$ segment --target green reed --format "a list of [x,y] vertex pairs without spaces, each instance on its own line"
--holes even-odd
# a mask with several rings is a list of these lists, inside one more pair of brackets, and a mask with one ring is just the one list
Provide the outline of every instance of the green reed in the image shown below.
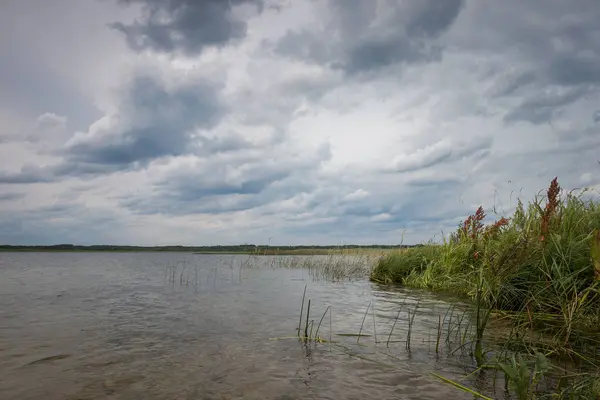
[[[475,336],[471,341],[472,351],[479,366],[487,363],[483,346],[485,340],[504,345],[504,349],[524,354],[535,354],[539,349],[552,359],[565,357],[578,363],[595,364],[599,356],[600,340],[600,238],[600,203],[582,198],[585,192],[564,194],[555,178],[544,196],[537,197],[525,207],[519,199],[515,212],[510,218],[502,217],[492,224],[485,225],[486,214],[481,207],[464,221],[451,236],[440,244],[429,244],[389,254],[381,258],[371,274],[371,280],[384,283],[396,282],[409,286],[452,292],[472,299],[474,303],[474,322]],[[597,380],[594,374],[583,375],[571,388],[588,386]],[[501,369],[501,365],[513,365],[517,371],[526,371],[516,365],[522,363],[517,357],[509,364],[504,360],[496,360],[497,365],[507,378],[509,369]],[[522,398],[524,383],[511,387]],[[462,346],[468,341],[463,335]]]

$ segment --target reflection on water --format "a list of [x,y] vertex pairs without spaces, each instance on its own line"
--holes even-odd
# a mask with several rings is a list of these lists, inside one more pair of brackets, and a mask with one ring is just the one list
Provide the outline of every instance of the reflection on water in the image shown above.
[[[431,377],[432,370],[454,379],[465,374],[464,365],[470,362],[462,350],[449,357],[447,351],[435,351],[441,315],[448,321],[459,318],[461,306],[429,293],[380,286],[365,280],[329,282],[315,279],[306,268],[258,268],[250,266],[245,256],[160,253],[0,253],[0,398],[5,399],[319,399],[450,399],[473,398]],[[319,336],[333,339],[334,343],[304,343],[295,338],[305,284],[307,299],[311,299],[311,318],[317,323],[327,306],[331,306],[331,320],[324,318]],[[444,332],[440,346],[462,339],[458,331]],[[176,277],[168,268],[172,265],[186,266],[183,275],[179,267]],[[408,352],[406,342],[411,318],[411,344]],[[362,330],[364,337],[348,336]],[[273,265],[268,256],[264,258],[265,265]],[[370,302],[373,306],[365,317]]]

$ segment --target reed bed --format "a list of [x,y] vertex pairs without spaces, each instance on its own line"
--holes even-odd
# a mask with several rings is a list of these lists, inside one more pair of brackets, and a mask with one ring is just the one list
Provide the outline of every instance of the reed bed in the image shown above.
[[209,268],[191,264],[189,261],[180,261],[165,266],[165,280],[173,284],[178,283],[182,285],[199,286],[204,283],[208,283],[209,279],[216,280],[219,273],[224,278],[239,282],[243,281],[244,271],[250,269],[269,268],[302,269],[307,271],[313,280],[341,281],[346,280],[360,280],[367,279],[371,274],[376,263],[381,257],[381,253],[373,251],[366,253],[357,253],[354,249],[343,252],[338,250],[330,251],[327,255],[293,256],[282,255],[272,256],[259,254],[247,255],[231,255],[228,262]]
[[254,251],[248,254],[266,256],[291,256],[295,255],[300,256],[314,256],[319,255],[323,256],[336,255],[374,256],[381,256],[391,252],[398,251],[404,247],[401,245],[399,246],[385,246],[381,247],[371,246],[367,247],[353,246],[319,247],[311,247],[296,249],[291,249],[287,246],[283,247],[267,246],[257,246]]
[[227,279],[231,282],[241,282],[243,278],[244,263],[235,264],[235,257],[232,256],[229,263],[210,267],[202,266],[194,264],[187,260],[169,264],[164,269],[165,276],[165,281],[174,284],[178,284],[182,286],[188,286],[199,287],[203,285],[209,285],[216,286],[217,279]]
[[244,267],[251,268],[274,268],[297,269],[303,269],[307,270],[313,279],[334,281],[347,280],[356,280],[368,278],[372,272],[375,265],[381,257],[381,253],[365,254],[357,254],[351,251],[345,252],[336,251],[325,255],[299,256],[271,256],[253,255],[244,261]]

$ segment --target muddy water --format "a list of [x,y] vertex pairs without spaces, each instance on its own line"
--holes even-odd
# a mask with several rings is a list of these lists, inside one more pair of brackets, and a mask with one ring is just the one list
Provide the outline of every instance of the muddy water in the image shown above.
[[[308,270],[259,267],[256,260],[248,266],[246,256],[202,255],[169,253],[0,253],[0,399],[367,399],[452,399],[473,398],[431,377],[432,370],[453,379],[464,375],[469,361],[458,353],[452,356],[436,353],[430,339],[435,338],[439,315],[448,309],[449,301],[428,293],[381,287],[367,281],[335,282],[313,279]],[[323,319],[319,335],[337,342],[304,344],[295,338],[302,296],[306,284],[315,329],[325,308],[330,304],[332,313]],[[390,331],[402,302],[417,310],[411,329],[411,352],[406,349],[409,313],[401,311],[392,335]],[[364,318],[368,303],[375,304],[375,318],[371,312]],[[359,332],[364,317],[363,337],[343,336]],[[175,273],[169,272],[169,264],[177,268]]]

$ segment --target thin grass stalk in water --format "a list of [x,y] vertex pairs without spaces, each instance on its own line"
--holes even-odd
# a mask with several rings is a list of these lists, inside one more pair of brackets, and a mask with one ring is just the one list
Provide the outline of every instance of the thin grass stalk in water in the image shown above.
[[376,324],[376,316],[375,305],[374,303],[371,309],[372,309],[373,320],[374,332],[374,343],[377,344]]
[[464,346],[466,342],[466,338],[468,333],[471,328],[471,321],[469,320],[465,329],[464,333],[462,337],[461,344],[462,345]]
[[329,348],[331,352],[332,334],[332,312],[330,309],[329,316],[330,327],[329,332]]
[[405,346],[407,350],[410,350],[410,345],[411,327],[411,310],[408,310],[408,320],[409,324],[407,336],[407,340],[406,341]]
[[322,322],[324,318],[331,306],[328,306],[324,312],[320,320],[315,333],[315,338],[318,338],[318,333]]
[[436,354],[440,353],[439,352],[439,346],[442,330],[442,324],[441,315],[439,315],[438,318],[438,329],[436,343]]
[[412,327],[414,323],[414,319],[416,315],[419,305],[419,301],[417,301],[415,309],[412,315],[412,317],[410,311],[409,312],[409,327],[407,337],[406,345],[406,349],[410,351],[411,341]]
[[454,339],[457,340],[459,339],[461,333],[462,323],[463,320],[465,316],[465,315],[463,312],[458,320],[458,324]]
[[298,335],[300,338],[301,332],[302,318],[303,314],[303,310],[305,298],[306,291],[307,285],[305,285],[304,291],[302,299],[301,311],[298,328]]
[[446,339],[446,343],[450,344],[450,338],[452,331],[454,327],[452,324],[452,319],[454,311],[454,306],[452,306],[451,309],[452,309],[450,315],[449,319],[448,324]]
[[309,299],[308,302],[307,309],[306,322],[304,336],[307,337],[308,337],[308,327],[310,311],[311,299]]
[[368,313],[369,309],[371,305],[371,301],[370,301],[368,306],[363,317],[363,318],[359,332],[358,336],[357,337],[357,343],[358,343],[361,336],[361,333],[363,328],[364,322]]
[[393,331],[399,317],[402,310],[402,308],[401,307],[398,311],[397,315],[395,319],[392,327],[388,336],[388,340],[387,341],[386,346],[389,347],[389,345]]
[[451,309],[453,309],[452,305],[451,307],[450,305],[446,310],[445,315],[444,313],[443,323],[447,322],[446,321],[446,319],[448,315],[449,312],[450,314]]

